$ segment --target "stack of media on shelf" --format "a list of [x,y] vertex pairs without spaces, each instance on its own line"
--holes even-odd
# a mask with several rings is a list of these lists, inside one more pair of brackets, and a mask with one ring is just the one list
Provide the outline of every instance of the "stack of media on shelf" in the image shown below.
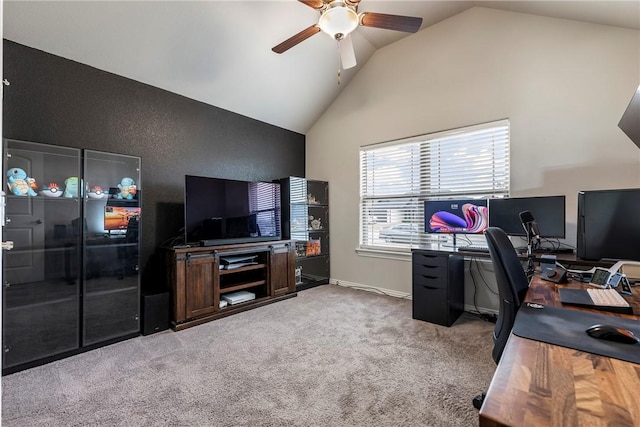
[[323,181],[319,181],[296,177],[288,177],[280,180],[282,195],[282,224],[283,238],[295,240],[295,277],[297,289],[302,289],[328,283],[330,275],[328,183]]
[[220,264],[219,268],[222,270],[230,270],[250,265],[254,265],[258,264],[257,259],[257,255],[249,254],[247,255],[242,255],[228,256],[220,257]]

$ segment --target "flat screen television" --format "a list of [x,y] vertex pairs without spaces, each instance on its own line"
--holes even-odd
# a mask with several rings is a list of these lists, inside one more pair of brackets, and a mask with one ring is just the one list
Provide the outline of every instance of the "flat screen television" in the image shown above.
[[577,257],[588,260],[610,259],[617,260],[631,260],[640,261],[640,210],[640,188],[624,189],[585,191],[578,192],[577,245]]
[[430,200],[424,202],[424,209],[425,233],[478,234],[482,233],[487,228],[489,219],[488,204],[486,199],[453,199],[449,200]]
[[277,240],[281,240],[281,216],[280,187],[279,183],[255,182],[185,175],[185,241],[190,244],[211,245]]
[[520,212],[526,211],[530,211],[536,221],[540,233],[540,237],[547,238],[566,238],[566,198],[563,194],[558,196],[524,197],[515,198],[489,199],[489,226],[498,227],[511,236],[526,236],[526,232],[520,219]]

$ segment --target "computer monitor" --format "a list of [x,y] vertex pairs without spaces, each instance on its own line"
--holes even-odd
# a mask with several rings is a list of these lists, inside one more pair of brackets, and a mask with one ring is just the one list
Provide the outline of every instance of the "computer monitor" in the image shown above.
[[587,191],[578,192],[577,245],[577,254],[580,258],[590,260],[598,260],[603,258],[619,260],[631,260],[640,261],[640,215],[640,188],[633,189],[622,189]]
[[141,207],[105,206],[104,215],[104,230],[108,231],[115,230],[126,230],[130,224],[130,220],[135,219],[139,219],[141,212]]
[[424,209],[425,231],[427,233],[475,234],[480,234],[487,228],[489,215],[486,199],[452,199],[450,200],[430,200],[424,202]]
[[566,238],[566,199],[564,195],[557,196],[525,197],[494,199],[489,199],[489,226],[498,227],[511,236],[526,236],[526,231],[521,221],[519,214],[524,211],[530,211],[536,222],[540,233],[540,237],[545,238]]

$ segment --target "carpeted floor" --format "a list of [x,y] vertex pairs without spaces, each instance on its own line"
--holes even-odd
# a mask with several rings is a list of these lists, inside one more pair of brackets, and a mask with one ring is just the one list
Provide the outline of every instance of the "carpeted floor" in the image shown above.
[[478,414],[471,404],[472,397],[487,388],[495,368],[491,357],[493,325],[465,314],[450,328],[411,319],[411,301],[333,285],[326,285],[299,292],[296,297],[178,332],[169,331],[129,340],[2,378],[2,426],[379,426],[472,426],[478,424]]

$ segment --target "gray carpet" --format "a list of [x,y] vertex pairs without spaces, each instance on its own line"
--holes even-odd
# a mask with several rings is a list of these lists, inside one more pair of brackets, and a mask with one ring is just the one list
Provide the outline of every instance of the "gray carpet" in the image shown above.
[[411,319],[411,301],[333,285],[326,285],[299,292],[296,297],[178,332],[169,331],[129,340],[2,378],[2,426],[424,426],[473,426],[478,424],[478,414],[471,404],[473,396],[487,388],[495,368],[491,357],[493,325],[465,314],[450,328]]

